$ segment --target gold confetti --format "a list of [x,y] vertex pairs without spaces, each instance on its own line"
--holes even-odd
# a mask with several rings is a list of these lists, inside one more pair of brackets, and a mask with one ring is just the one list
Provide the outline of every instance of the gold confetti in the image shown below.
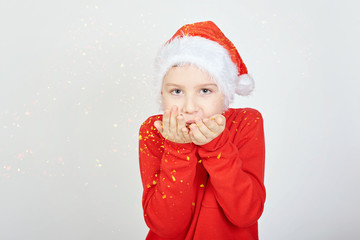
[[166,197],[166,195],[163,195],[162,198],[165,199]]
[[201,158],[198,162],[199,163],[203,162],[202,161]]
[[188,162],[190,159],[190,157],[188,155],[187,158]]
[[200,187],[204,187],[204,184],[201,184]]
[[147,188],[150,188],[151,187],[150,184],[147,184]]
[[139,140],[142,140],[142,135],[139,135]]
[[173,182],[174,181],[176,181],[175,177],[172,175]]
[[154,180],[153,183],[153,185],[156,185],[157,183],[158,182]]
[[217,159],[220,159],[221,155],[221,153],[219,153],[219,156],[218,154]]

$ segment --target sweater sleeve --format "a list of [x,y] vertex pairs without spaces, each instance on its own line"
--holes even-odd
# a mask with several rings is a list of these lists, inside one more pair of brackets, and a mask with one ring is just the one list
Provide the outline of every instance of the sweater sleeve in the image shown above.
[[231,223],[239,227],[246,227],[252,225],[258,220],[262,213],[265,201],[264,170],[265,153],[264,140],[263,122],[261,114],[252,108],[247,111],[239,112],[235,118],[231,122],[227,122],[227,126],[222,134],[208,144],[204,145],[199,148],[199,154],[203,161],[204,166],[209,174],[210,180],[213,187],[215,196],[218,203],[223,210],[225,215]]
[[159,236],[165,238],[173,238],[178,237],[183,238],[189,226],[194,210],[194,205],[196,190],[194,180],[196,173],[196,166],[197,162],[195,145],[191,143],[185,144],[178,144],[164,139],[159,132],[154,126],[154,122],[162,117],[159,116],[152,116],[140,126],[139,139],[139,156],[140,166],[143,188],[143,197],[142,201],[145,221],[150,230]]

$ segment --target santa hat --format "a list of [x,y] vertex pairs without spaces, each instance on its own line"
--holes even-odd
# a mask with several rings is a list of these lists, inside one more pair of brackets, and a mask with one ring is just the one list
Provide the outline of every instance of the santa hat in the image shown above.
[[158,92],[161,88],[163,79],[166,73],[174,66],[180,66],[188,64],[192,64],[205,71],[214,79],[220,90],[225,96],[225,109],[233,101],[234,93],[245,96],[250,94],[254,87],[254,81],[248,74],[246,67],[233,43],[228,39],[214,23],[210,21],[193,23],[182,26],[165,45],[161,47],[155,60],[155,87]]

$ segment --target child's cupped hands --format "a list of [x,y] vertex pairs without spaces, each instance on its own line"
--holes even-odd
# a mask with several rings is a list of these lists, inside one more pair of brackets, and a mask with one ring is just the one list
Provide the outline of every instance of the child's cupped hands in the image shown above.
[[197,145],[202,145],[206,144],[210,142],[217,137],[224,131],[226,122],[226,118],[221,114],[217,114],[209,118],[199,119],[201,118],[195,118],[196,122],[190,125],[187,129],[184,117],[179,114],[176,106],[169,110],[165,110],[163,117],[163,121],[156,121],[154,125],[162,135],[166,139],[173,142],[180,143],[193,143]]
[[171,110],[165,110],[164,112],[162,121],[155,121],[154,125],[164,138],[170,141],[177,143],[188,143],[192,142],[190,137],[188,128],[186,128],[186,125],[184,117],[178,114],[177,106],[173,106]]
[[201,119],[197,118],[195,119],[196,123],[191,124],[190,127],[190,131],[189,135],[192,142],[197,145],[202,145],[206,144],[210,142],[217,137],[224,131],[226,122],[226,118],[222,115],[220,114],[216,114],[209,119],[207,118],[201,120]]

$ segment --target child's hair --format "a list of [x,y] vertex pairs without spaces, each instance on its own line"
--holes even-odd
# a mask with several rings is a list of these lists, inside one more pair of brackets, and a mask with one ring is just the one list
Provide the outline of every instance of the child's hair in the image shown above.
[[247,69],[236,48],[232,43],[213,22],[208,21],[185,25],[178,30],[174,35],[159,51],[155,60],[155,66],[154,87],[160,97],[161,88],[163,79],[167,72],[174,66],[183,66],[189,64],[197,66],[200,69],[207,72],[214,80],[225,97],[224,110],[228,108],[229,105],[233,100],[235,92],[239,95],[249,95],[254,88],[254,81],[248,74]]

